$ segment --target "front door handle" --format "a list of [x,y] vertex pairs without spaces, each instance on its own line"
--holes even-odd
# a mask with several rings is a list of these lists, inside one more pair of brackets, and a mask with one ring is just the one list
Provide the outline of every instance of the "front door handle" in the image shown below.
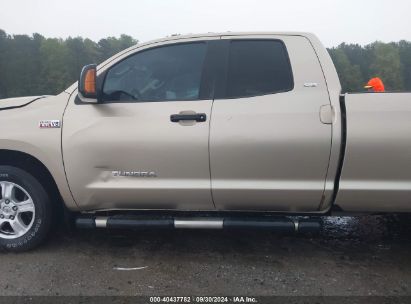
[[195,113],[193,114],[174,114],[170,116],[171,123],[172,122],[188,121],[205,122],[207,118],[207,115],[204,113]]

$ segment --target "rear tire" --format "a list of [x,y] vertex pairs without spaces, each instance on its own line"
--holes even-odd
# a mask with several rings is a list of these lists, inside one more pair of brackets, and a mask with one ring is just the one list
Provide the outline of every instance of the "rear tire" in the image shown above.
[[52,213],[52,208],[49,197],[40,182],[27,172],[21,169],[10,166],[0,166],[0,248],[10,251],[18,252],[25,251],[35,248],[45,240],[51,228]]

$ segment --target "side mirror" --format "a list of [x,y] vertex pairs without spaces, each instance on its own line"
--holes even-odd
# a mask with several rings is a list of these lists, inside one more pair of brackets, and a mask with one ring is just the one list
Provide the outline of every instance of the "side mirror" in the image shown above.
[[96,75],[97,71],[97,64],[91,64],[83,67],[80,76],[78,87],[79,96],[82,102],[89,103],[98,103],[98,96],[97,79]]

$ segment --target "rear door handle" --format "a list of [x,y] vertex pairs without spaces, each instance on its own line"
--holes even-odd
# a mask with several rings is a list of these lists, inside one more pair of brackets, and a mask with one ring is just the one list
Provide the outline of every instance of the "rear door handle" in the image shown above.
[[204,113],[197,113],[195,114],[174,114],[170,116],[171,123],[172,122],[188,121],[205,122],[207,118],[207,115]]

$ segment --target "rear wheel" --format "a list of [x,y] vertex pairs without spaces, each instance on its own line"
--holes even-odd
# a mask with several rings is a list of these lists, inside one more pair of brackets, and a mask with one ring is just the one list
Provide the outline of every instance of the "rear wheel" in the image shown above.
[[23,251],[31,249],[35,247],[44,241],[50,229],[52,213],[50,201],[48,196],[43,186],[30,174],[18,168],[9,166],[0,166],[0,247],[10,251]]

